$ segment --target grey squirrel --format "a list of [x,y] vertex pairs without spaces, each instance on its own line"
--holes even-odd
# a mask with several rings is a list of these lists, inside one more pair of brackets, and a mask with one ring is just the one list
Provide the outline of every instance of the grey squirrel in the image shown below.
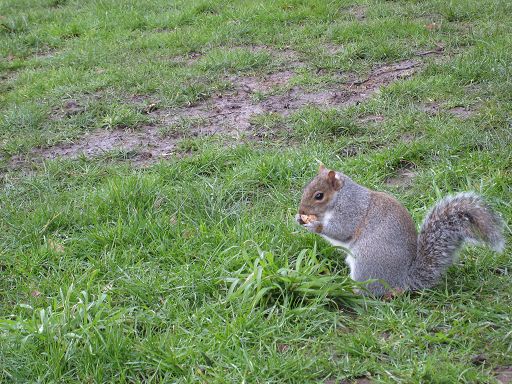
[[377,296],[387,295],[394,290],[417,290],[434,286],[453,262],[457,252],[464,243],[485,243],[500,253],[504,249],[503,222],[497,214],[476,193],[462,193],[445,198],[432,208],[426,217],[418,235],[415,224],[406,208],[394,198],[386,193],[373,191],[358,184],[342,173],[327,169],[321,165],[317,176],[305,187],[296,219],[298,223],[312,232],[319,234],[335,246],[342,246],[349,250],[346,260],[349,267],[351,278],[356,281],[374,280],[367,285],[369,292]]

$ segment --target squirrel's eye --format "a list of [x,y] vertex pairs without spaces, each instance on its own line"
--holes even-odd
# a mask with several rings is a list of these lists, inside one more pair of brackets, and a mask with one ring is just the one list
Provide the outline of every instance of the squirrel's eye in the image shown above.
[[314,199],[317,200],[322,200],[324,196],[325,195],[321,192],[319,192],[315,194]]

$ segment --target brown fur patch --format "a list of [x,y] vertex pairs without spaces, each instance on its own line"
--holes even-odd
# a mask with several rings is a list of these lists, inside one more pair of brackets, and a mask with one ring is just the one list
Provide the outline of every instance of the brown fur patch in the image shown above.
[[371,202],[368,206],[367,210],[363,218],[359,224],[357,226],[352,237],[351,241],[357,241],[357,240],[361,235],[364,229],[367,227],[368,223],[368,214],[370,210],[371,204]]
[[[329,177],[329,170],[320,168],[318,175],[305,187],[299,208],[299,213],[307,215],[316,215],[321,220],[327,208],[327,206],[334,196],[337,191],[333,185]],[[314,197],[318,192],[324,193],[324,197],[321,201],[317,201]]]

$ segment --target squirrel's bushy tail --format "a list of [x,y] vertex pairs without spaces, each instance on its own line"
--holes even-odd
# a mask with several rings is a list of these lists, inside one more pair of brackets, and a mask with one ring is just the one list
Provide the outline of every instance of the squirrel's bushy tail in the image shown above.
[[433,207],[425,219],[419,233],[417,255],[411,266],[410,275],[410,288],[414,289],[429,288],[438,282],[445,271],[452,264],[457,252],[465,242],[486,244],[500,253],[505,245],[503,235],[503,223],[501,219],[484,201],[480,196],[474,193],[462,193],[446,198]]

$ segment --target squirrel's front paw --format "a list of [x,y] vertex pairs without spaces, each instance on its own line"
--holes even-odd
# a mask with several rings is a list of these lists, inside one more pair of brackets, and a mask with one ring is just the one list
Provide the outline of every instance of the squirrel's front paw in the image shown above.
[[318,218],[314,215],[305,215],[297,214],[296,216],[296,220],[298,224],[304,227],[310,231],[316,233],[321,233],[323,229],[323,226],[321,222],[316,219]]
[[308,229],[310,231],[316,233],[321,233],[323,229],[323,224],[319,221],[312,221],[304,225],[304,227]]

